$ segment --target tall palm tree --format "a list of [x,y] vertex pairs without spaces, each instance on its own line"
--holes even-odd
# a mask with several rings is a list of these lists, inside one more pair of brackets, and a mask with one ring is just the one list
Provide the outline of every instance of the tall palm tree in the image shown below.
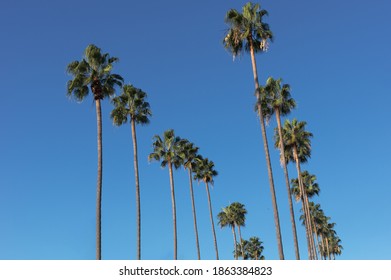
[[229,207],[233,210],[231,210],[234,216],[234,222],[236,226],[238,229],[240,243],[240,247],[243,259],[244,257],[245,252],[244,250],[242,240],[241,227],[244,227],[245,225],[245,219],[246,219],[245,215],[247,214],[247,210],[245,209],[245,205],[238,202],[233,202]]
[[[256,100],[260,100],[260,96],[258,75],[255,57],[255,53],[267,51],[268,41],[273,40],[273,35],[267,23],[263,22],[263,17],[268,14],[266,10],[261,10],[259,4],[253,4],[250,2],[243,6],[241,13],[234,9],[229,10],[226,15],[225,20],[229,27],[227,34],[224,39],[224,45],[233,55],[235,57],[245,51],[250,52],[254,80]],[[283,247],[280,226],[277,202],[275,193],[273,176],[269,152],[263,112],[261,104],[258,103],[257,106],[261,127],[268,172],[269,181],[272,200],[276,233],[279,255],[280,259],[284,259]]]
[[265,99],[267,109],[263,111],[267,111],[267,117],[269,117],[275,113],[276,117],[277,124],[277,128],[280,139],[279,147],[280,153],[280,159],[284,172],[285,181],[287,190],[291,221],[295,252],[296,259],[299,260],[300,258],[299,250],[293,205],[291,192],[290,190],[289,177],[287,167],[287,163],[284,155],[285,151],[284,143],[282,140],[282,135],[281,116],[285,116],[289,114],[296,106],[295,99],[291,98],[290,91],[290,84],[282,84],[282,79],[280,78],[276,80],[271,77],[269,77],[266,82],[265,87],[261,89],[261,99]]
[[136,196],[136,208],[137,212],[136,216],[137,222],[137,259],[141,260],[141,218],[140,195],[139,175],[138,166],[137,138],[136,133],[136,124],[145,125],[149,123],[149,118],[152,114],[149,103],[145,101],[147,94],[140,89],[136,88],[132,85],[124,85],[122,89],[122,94],[112,100],[115,107],[111,113],[111,117],[115,125],[119,126],[127,122],[128,118],[130,119],[131,128],[133,145],[133,151],[134,159],[133,157],[135,178]]
[[153,160],[160,161],[163,168],[168,166],[169,172],[171,192],[172,208],[173,227],[174,255],[174,260],[178,259],[177,258],[177,229],[176,212],[175,191],[174,186],[173,167],[176,169],[181,166],[182,160],[179,154],[182,141],[180,137],[175,136],[174,130],[170,129],[165,131],[163,135],[163,140],[158,134],[153,137],[154,140],[153,145],[153,151],[148,157],[149,161]]
[[192,207],[194,226],[195,235],[198,260],[201,260],[200,254],[200,250],[198,233],[196,213],[193,188],[193,180],[192,176],[193,174],[193,170],[196,168],[198,147],[194,146],[194,144],[184,139],[180,148],[180,156],[183,160],[183,164],[184,168],[188,170],[190,190],[190,194]]
[[210,217],[214,242],[215,251],[217,261],[219,258],[217,240],[215,231],[211,200],[210,195],[209,188],[209,184],[213,186],[214,182],[214,177],[218,175],[218,173],[214,168],[214,163],[207,158],[203,158],[200,154],[197,158],[198,164],[197,162],[197,167],[195,171],[194,179],[204,182],[206,187]]
[[[296,201],[302,200],[302,204],[307,206],[308,212],[308,217],[303,216],[303,220],[304,218],[307,223],[310,223],[311,231],[311,242],[313,242],[313,238],[312,234],[315,234],[316,238],[318,235],[314,218],[314,213],[311,212],[311,203],[314,204],[313,202],[309,202],[309,198],[311,198],[315,195],[319,195],[320,189],[318,183],[316,183],[316,176],[311,174],[307,171],[302,171],[301,174],[301,180],[303,185],[304,191],[304,195],[301,195],[300,191],[299,180],[297,179],[291,179],[292,185],[292,192],[296,197]],[[316,247],[314,242],[313,245],[313,256],[317,259]],[[303,210],[304,213],[304,207]]]
[[[313,231],[311,225],[308,207],[306,203],[304,186],[302,180],[300,163],[303,163],[307,161],[311,154],[311,143],[310,139],[313,135],[305,130],[306,122],[299,122],[294,118],[291,123],[288,119],[285,122],[282,131],[282,137],[284,142],[285,150],[285,156],[287,161],[292,161],[296,163],[296,167],[298,175],[298,179],[301,197],[303,197],[303,206],[306,228],[308,247],[309,259],[315,259],[314,250],[314,245],[313,240],[311,237]],[[275,133],[275,147],[279,147],[280,139],[279,133]]]
[[95,101],[97,122],[97,140],[98,154],[97,183],[96,219],[96,259],[101,260],[101,212],[102,190],[102,174],[103,170],[102,161],[102,125],[101,100],[115,94],[115,86],[122,87],[123,79],[120,75],[111,73],[112,68],[114,63],[118,61],[118,58],[112,57],[107,53],[101,53],[101,49],[96,46],[91,44],[85,49],[83,59],[79,61],[73,61],[67,65],[67,73],[74,77],[67,82],[67,95],[74,98],[78,101],[82,101],[89,94],[90,89]]
[[[222,211],[218,213],[217,218],[218,216],[218,223],[222,229],[223,228],[227,226],[231,228],[233,236],[234,244],[234,255],[235,259],[238,259],[239,253],[238,255],[238,248],[237,243],[238,245],[235,229],[236,226],[235,221],[233,210],[230,206],[229,206],[222,208]],[[240,252],[242,250],[240,249],[239,249]]]

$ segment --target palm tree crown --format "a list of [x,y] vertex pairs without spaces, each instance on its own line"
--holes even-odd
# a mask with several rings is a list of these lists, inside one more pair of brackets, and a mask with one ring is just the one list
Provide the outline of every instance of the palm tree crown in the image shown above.
[[[305,192],[308,198],[310,198],[314,196],[315,195],[319,195],[320,189],[318,183],[315,182],[317,178],[316,179],[316,175],[311,174],[310,175],[308,171],[303,171],[302,173],[301,171],[301,176]],[[292,186],[292,193],[294,194],[297,201],[301,199],[300,196],[300,191],[299,182],[297,178],[291,180]]]
[[[297,150],[297,155],[300,163],[306,163],[311,156],[311,142],[310,138],[312,138],[313,134],[305,130],[306,122],[304,121],[299,122],[297,119],[293,119],[292,122],[285,120],[283,128],[283,138],[285,150],[285,155],[287,162],[295,162],[293,151],[294,146]],[[275,147],[278,148],[280,141],[278,132],[276,129],[275,134]]]
[[85,49],[84,58],[80,61],[74,61],[67,65],[67,71],[70,75],[74,76],[73,80],[69,80],[67,84],[67,96],[73,96],[76,100],[81,101],[88,95],[89,91],[89,85],[95,100],[100,100],[106,97],[111,96],[115,93],[115,85],[122,86],[123,79],[120,75],[111,73],[113,63],[118,61],[118,58],[114,57],[110,57],[108,53],[102,54],[101,49],[91,44]]
[[182,163],[182,159],[180,156],[180,146],[183,141],[180,137],[176,136],[173,129],[168,129],[170,130],[165,131],[163,135],[163,140],[158,134],[153,137],[154,140],[153,145],[153,151],[148,157],[149,161],[155,160],[157,161],[161,161],[161,165],[163,168],[167,166],[168,163],[171,163],[176,169],[180,167]]
[[265,10],[261,10],[259,5],[249,2],[242,7],[242,14],[235,9],[232,9],[227,12],[225,20],[230,27],[224,39],[224,46],[232,53],[234,57],[238,56],[243,50],[250,51],[251,44],[255,53],[259,52],[266,51],[268,47],[267,41],[273,39],[273,35],[268,24],[262,21],[263,17],[269,13]]
[[140,124],[144,125],[149,123],[149,118],[152,114],[149,103],[144,100],[148,97],[146,93],[140,89],[136,88],[132,85],[124,85],[122,89],[122,93],[120,96],[113,98],[112,101],[115,107],[111,114],[114,124],[118,126],[123,124],[127,122],[129,116],[131,120],[134,120],[136,124]]
[[203,158],[200,154],[197,158],[198,165],[195,171],[194,179],[195,179],[199,181],[203,181],[205,183],[212,185],[214,184],[214,180],[213,178],[218,175],[218,173],[214,168],[214,163],[207,158]]
[[285,84],[281,85],[282,79],[280,78],[276,80],[270,76],[266,82],[265,86],[261,92],[261,100],[266,100],[264,101],[267,105],[268,109],[265,110],[270,113],[268,115],[273,115],[277,110],[280,116],[285,116],[289,114],[296,106],[295,100],[291,97],[290,90],[290,84]]

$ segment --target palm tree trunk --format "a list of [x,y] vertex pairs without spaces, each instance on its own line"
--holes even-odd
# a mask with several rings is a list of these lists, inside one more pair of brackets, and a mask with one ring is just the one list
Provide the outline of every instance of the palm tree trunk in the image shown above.
[[[314,237],[314,230],[312,225],[313,225],[310,212],[309,201],[306,192],[304,192],[304,201],[306,205],[307,217],[306,215],[308,225],[310,241],[312,254],[312,259],[316,260],[317,259],[315,246]],[[303,188],[304,190],[304,186],[303,184]]]
[[238,259],[237,248],[237,240],[235,230],[235,225],[232,225],[231,227],[233,235],[234,241],[234,255],[236,261]]
[[310,217],[311,227],[312,231],[311,236],[311,240],[313,244],[313,255],[315,260],[319,259],[318,258],[316,247],[315,241],[318,241],[315,238],[317,235],[315,224],[314,218],[310,211],[309,202],[307,195],[306,198],[306,202],[308,206]]
[[240,246],[243,259],[245,259],[245,254],[243,246],[243,241],[241,233],[241,229],[239,225],[238,226],[238,230],[240,241]]
[[135,123],[134,119],[132,117],[131,122],[132,137],[133,143],[134,165],[135,178],[136,196],[136,211],[137,235],[137,259],[140,260],[141,258],[141,217],[140,196],[139,176],[138,167],[138,158],[137,145],[137,141]]
[[330,253],[329,246],[328,237],[326,237],[326,246],[328,259],[330,260]]
[[320,238],[320,239],[322,242],[322,257],[325,261],[326,259],[326,253],[324,238],[323,233],[321,233]]
[[101,261],[101,212],[102,190],[102,167],[103,169],[102,162],[102,123],[101,104],[100,99],[96,99],[95,102],[96,107],[97,125],[97,144],[98,156],[97,179],[97,190],[96,213],[96,259]]
[[211,200],[210,196],[209,187],[207,182],[205,182],[206,186],[206,189],[208,201],[210,216],[210,217],[212,228],[213,236],[214,240],[214,244],[216,256],[216,260],[219,260],[219,258],[217,242],[215,230],[213,217],[212,208]]
[[294,241],[295,252],[296,260],[300,260],[300,256],[297,236],[297,232],[296,228],[294,211],[293,206],[292,196],[290,186],[288,173],[286,160],[285,157],[285,148],[283,140],[282,129],[279,109],[277,109],[276,111],[275,109],[278,128],[278,130],[280,141],[280,154],[281,162],[283,166],[286,186],[287,187],[288,199],[290,212],[290,216],[292,228],[293,237]]
[[199,242],[197,225],[196,212],[194,198],[193,188],[192,171],[191,166],[188,170],[189,174],[190,192],[192,206],[193,218],[194,223],[194,227],[196,242],[197,252],[198,260],[200,260],[200,251]]
[[172,207],[173,227],[174,248],[174,260],[177,260],[177,232],[176,213],[175,193],[174,186],[174,181],[172,168],[172,164],[170,161],[168,164],[169,169],[170,181],[171,191]]
[[[257,102],[257,106],[258,112],[260,119],[262,134],[267,165],[270,188],[272,199],[273,208],[275,225],[279,257],[282,261],[284,258],[283,247],[280,227],[278,210],[276,197],[273,178],[272,169],[270,159],[268,144],[263,114],[261,105]],[[256,94],[257,101],[261,99],[260,98],[258,76],[255,57],[253,44],[251,36],[249,38],[251,59],[254,79]]]
[[300,194],[302,206],[303,215],[304,219],[304,223],[306,235],[307,244],[308,256],[308,257],[311,261],[312,257],[312,253],[310,239],[308,232],[308,221],[307,221],[304,208],[305,208],[305,204],[304,197],[301,195],[302,191],[301,193],[300,182],[299,184]]
[[310,225],[308,221],[309,217],[308,212],[307,205],[305,201],[306,193],[304,189],[304,188],[301,176],[301,170],[298,155],[297,149],[294,145],[293,150],[294,158],[296,162],[296,166],[298,174],[298,180],[300,192],[300,196],[302,201],[304,220],[305,224],[306,232],[308,247],[309,259],[312,260],[313,258],[313,253],[311,240],[312,232]]

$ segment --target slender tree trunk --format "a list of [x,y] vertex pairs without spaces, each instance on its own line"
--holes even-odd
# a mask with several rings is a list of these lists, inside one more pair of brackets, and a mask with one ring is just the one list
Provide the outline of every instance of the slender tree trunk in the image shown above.
[[101,104],[100,99],[96,99],[95,102],[96,106],[97,126],[97,144],[98,156],[97,179],[97,190],[96,213],[96,259],[101,261],[101,212],[102,190],[102,168],[103,170],[102,161],[102,123]]
[[326,239],[326,246],[328,259],[330,260],[330,253],[329,246],[328,237],[326,237],[325,241]]
[[307,245],[308,253],[308,257],[311,261],[312,257],[312,253],[310,239],[308,232],[308,222],[306,218],[304,207],[305,207],[305,203],[304,198],[301,194],[302,193],[301,191],[300,182],[299,184],[300,194],[302,206],[303,215],[304,219],[304,223],[306,235]]
[[320,235],[320,239],[322,242],[322,257],[325,261],[326,259],[326,251],[324,242],[324,238],[323,234]]
[[293,237],[294,241],[295,252],[296,260],[299,260],[300,258],[299,248],[298,243],[296,226],[295,222],[295,218],[293,206],[292,197],[290,186],[288,173],[286,160],[285,157],[285,148],[283,140],[282,129],[279,109],[278,108],[274,111],[276,112],[276,116],[280,141],[280,156],[282,165],[283,165],[285,181],[287,189],[289,206],[290,212],[290,216],[292,228]]
[[319,259],[318,258],[315,241],[318,241],[314,238],[318,235],[317,234],[314,219],[313,215],[312,215],[310,210],[308,197],[306,195],[306,201],[308,206],[310,219],[312,231],[311,236],[311,240],[313,244],[313,255],[315,260]]
[[[270,159],[268,144],[263,114],[262,110],[262,106],[257,102],[257,107],[261,125],[265,153],[268,171],[269,182],[270,186],[270,190],[272,197],[272,201],[274,216],[275,225],[279,257],[282,261],[284,258],[283,247],[280,226],[278,210],[276,197],[273,178],[272,169]],[[253,71],[254,80],[256,93],[256,97],[257,101],[261,100],[260,99],[259,85],[258,76],[253,44],[251,37],[249,39],[251,59]]]
[[234,241],[234,254],[235,260],[238,260],[237,245],[237,241],[235,229],[235,225],[232,225],[231,227],[233,235]]
[[173,226],[174,250],[174,260],[177,260],[177,230],[176,211],[175,195],[174,184],[174,180],[173,175],[172,164],[170,161],[168,164],[169,169],[170,181],[171,190],[172,208]]
[[212,208],[211,200],[210,196],[209,187],[207,182],[205,182],[206,186],[206,189],[208,201],[210,216],[210,218],[212,227],[212,231],[214,240],[214,244],[216,255],[216,260],[219,260],[219,256],[217,242],[215,230],[213,217]]
[[243,246],[243,241],[241,233],[241,229],[239,225],[237,225],[238,229],[239,236],[240,240],[240,246],[243,259],[245,258],[245,254]]
[[189,169],[188,167],[189,177],[190,189],[190,193],[191,199],[193,216],[194,226],[195,236],[196,240],[196,244],[198,260],[200,260],[200,251],[199,242],[197,225],[196,210],[195,206],[193,188],[192,171],[191,166]]
[[294,158],[296,162],[296,166],[298,174],[298,180],[300,192],[300,196],[302,201],[303,208],[303,212],[305,224],[306,232],[308,247],[309,258],[310,260],[314,259],[313,257],[313,253],[311,240],[312,232],[310,224],[310,222],[308,222],[309,217],[308,212],[307,205],[305,201],[306,193],[304,189],[304,188],[301,175],[301,170],[298,155],[297,149],[295,146],[293,149]]
[[132,137],[133,143],[134,165],[135,180],[136,194],[136,208],[137,214],[136,212],[137,233],[137,259],[140,260],[141,258],[141,217],[140,196],[139,176],[138,167],[138,161],[137,140],[135,122],[133,118],[132,117],[131,122]]
[[[311,217],[309,203],[308,197],[305,191],[304,193],[304,199],[306,206],[307,215],[306,216],[308,225],[309,233],[312,255],[312,259],[317,260],[316,253],[314,238],[314,231]],[[303,184],[303,188],[304,190],[304,186]]]

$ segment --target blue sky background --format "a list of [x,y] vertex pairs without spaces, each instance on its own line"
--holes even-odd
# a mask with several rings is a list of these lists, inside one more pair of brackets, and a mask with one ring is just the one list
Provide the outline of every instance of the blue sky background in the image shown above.
[[[96,146],[96,124],[95,107],[91,96],[80,104],[66,97],[66,82],[70,79],[65,70],[69,62],[81,59],[86,45],[93,43],[121,60],[112,71],[122,75],[126,81],[147,92],[153,113],[150,125],[138,129],[142,208],[142,258],[147,259],[173,259],[170,188],[168,171],[155,162],[148,164],[147,157],[152,150],[152,137],[170,128],[174,129],[177,135],[190,140],[200,147],[200,153],[214,161],[219,175],[211,192],[214,215],[231,202],[238,201],[246,205],[248,212],[243,237],[259,236],[264,243],[266,259],[278,259],[272,207],[259,122],[253,108],[255,97],[250,59],[247,54],[235,60],[223,47],[222,40],[227,27],[224,22],[225,13],[231,8],[240,9],[246,1],[43,1],[18,1],[3,2],[0,11],[1,56],[0,71],[1,89],[0,118],[0,259],[95,259]],[[278,1],[264,0],[260,5],[269,11],[268,21],[276,38],[268,52],[256,56],[261,84],[271,75],[290,84],[298,106],[288,118],[308,121],[307,129],[314,134],[312,158],[303,168],[316,175],[321,189],[320,197],[315,199],[336,225],[344,250],[339,259],[390,259],[391,211],[390,149],[391,133],[389,128],[391,96],[389,86],[391,69],[390,2],[386,0],[366,1]],[[102,259],[134,259],[136,255],[135,197],[130,126],[114,127],[109,117],[112,107],[107,99],[103,105],[103,158]],[[178,220],[178,258],[183,259],[196,259],[196,254],[187,174],[181,169],[174,173],[176,189]],[[289,216],[288,202],[277,150],[270,146],[285,255],[286,259],[295,259]],[[202,259],[215,258],[204,184],[195,183],[195,193]],[[220,229],[215,220],[221,259],[232,259],[232,237],[230,229]],[[297,222],[301,257],[307,258],[304,228]],[[275,123],[274,118],[267,129],[270,144]],[[295,166],[289,165],[290,176],[296,176]],[[295,213],[298,218],[300,205],[295,203]]]

